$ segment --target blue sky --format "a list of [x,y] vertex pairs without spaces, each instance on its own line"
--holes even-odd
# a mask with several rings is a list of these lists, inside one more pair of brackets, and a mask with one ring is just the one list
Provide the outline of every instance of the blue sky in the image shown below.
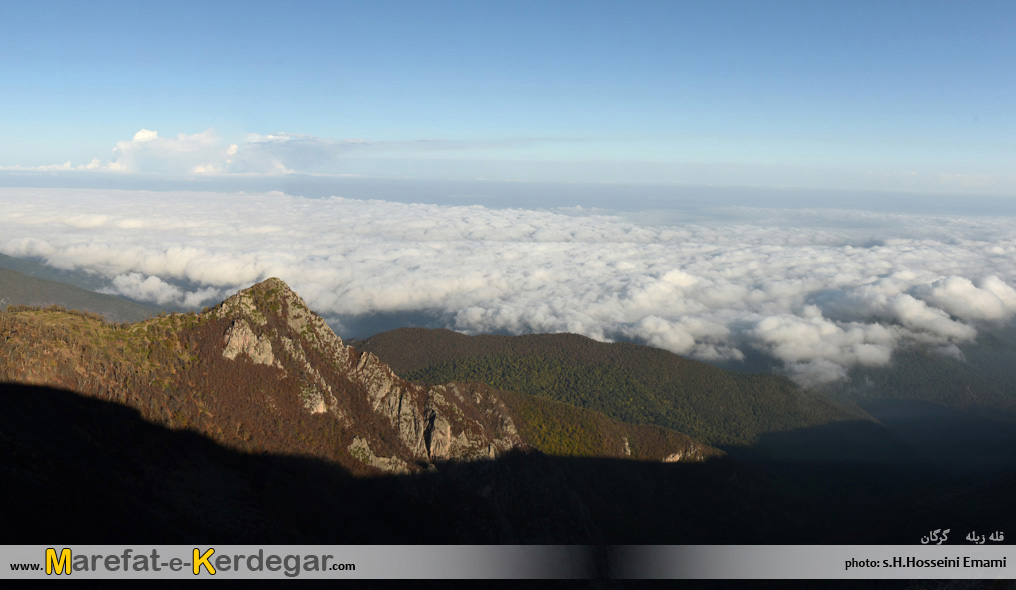
[[62,173],[265,174],[352,174],[408,178],[683,184],[950,192],[1016,196],[1016,77],[1016,5],[1011,2],[851,2],[338,2],[258,3],[17,2],[4,4],[0,55],[0,167],[9,170],[83,168]]
[[0,9],[0,252],[103,278],[108,292],[161,304],[200,308],[268,276],[282,277],[345,337],[417,322],[469,332],[574,332],[596,338],[637,340],[706,361],[731,362],[760,351],[782,362],[783,372],[810,384],[836,382],[856,366],[883,366],[898,348],[917,342],[956,357],[984,325],[1011,323],[1016,316],[1016,84],[1016,2],[729,1],[415,2],[6,2]]

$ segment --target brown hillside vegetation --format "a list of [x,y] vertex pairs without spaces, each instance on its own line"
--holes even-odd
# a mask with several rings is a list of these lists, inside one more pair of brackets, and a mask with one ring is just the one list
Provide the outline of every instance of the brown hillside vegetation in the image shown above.
[[[574,409],[559,409],[535,428],[532,409],[512,396],[508,404],[499,391],[479,383],[451,383],[422,387],[403,380],[373,356],[349,347],[280,280],[268,279],[199,314],[164,314],[136,324],[108,324],[93,314],[21,307],[0,315],[0,380],[66,389],[132,406],[147,420],[176,429],[191,429],[231,448],[244,452],[300,455],[333,461],[360,475],[415,471],[433,463],[496,457],[510,450],[543,449],[552,453],[666,459],[699,460],[717,451],[673,432],[624,429],[600,415],[574,422]],[[600,442],[590,446],[587,429],[597,432]]]

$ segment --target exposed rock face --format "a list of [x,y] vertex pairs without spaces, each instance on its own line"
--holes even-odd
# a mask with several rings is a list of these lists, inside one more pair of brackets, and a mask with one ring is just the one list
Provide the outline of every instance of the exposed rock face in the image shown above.
[[[304,410],[311,414],[331,414],[345,429],[355,427],[350,417],[366,409],[374,416],[373,425],[355,424],[359,433],[347,447],[350,457],[372,467],[388,471],[404,471],[436,461],[494,458],[508,450],[524,446],[508,410],[492,391],[468,390],[457,384],[426,388],[404,381],[372,354],[359,354],[345,346],[321,318],[307,308],[303,300],[278,279],[268,279],[226,300],[211,312],[213,317],[231,322],[224,336],[222,355],[228,359],[272,366],[299,380],[299,396]],[[379,451],[384,445],[371,439],[377,438],[397,441],[396,448]],[[355,392],[353,398],[341,399],[334,394],[338,390]],[[387,456],[378,456],[389,451],[395,451]]]
[[[0,314],[0,380],[59,387],[133,406],[147,419],[177,429],[191,429],[226,445],[248,452],[293,453],[339,462],[355,474],[417,471],[445,461],[494,459],[512,449],[529,449],[502,392],[474,382],[424,386],[403,380],[374,355],[350,348],[280,279],[270,279],[238,293],[202,314],[169,314],[130,325],[112,326],[82,314],[33,311]],[[696,459],[702,454],[686,444],[666,446],[667,461]],[[633,454],[625,439],[624,454]]]
[[676,451],[665,456],[662,461],[666,463],[679,462],[696,462],[705,460],[711,454],[708,448],[695,442],[689,442],[683,448]]
[[365,439],[356,436],[347,449],[352,457],[366,464],[380,469],[384,471],[399,473],[410,473],[410,466],[404,461],[396,457],[377,457],[371,450],[368,443]]
[[430,462],[457,459],[493,458],[510,449],[521,447],[522,443],[506,407],[490,392],[476,392],[470,397],[464,396],[460,385],[454,384],[424,388],[407,382],[397,376],[372,354],[364,354],[350,374],[364,384],[370,409],[385,419],[414,458]]
[[245,320],[241,319],[234,322],[227,331],[224,337],[225,345],[222,353],[225,358],[232,360],[242,353],[246,355],[252,362],[281,368],[281,364],[276,361],[272,351],[272,346],[269,338],[263,334],[256,336]]
[[490,388],[453,383],[441,386],[435,386],[430,389],[425,411],[427,425],[423,435],[430,460],[444,460],[461,457],[470,459],[493,458],[508,450],[521,446],[522,442],[506,407]]

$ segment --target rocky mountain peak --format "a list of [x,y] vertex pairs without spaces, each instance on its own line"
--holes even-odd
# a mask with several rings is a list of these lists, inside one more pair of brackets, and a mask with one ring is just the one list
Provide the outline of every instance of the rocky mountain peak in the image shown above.
[[518,428],[516,410],[504,403],[506,393],[478,383],[442,383],[427,386],[405,380],[375,355],[346,346],[330,328],[282,279],[271,278],[249,287],[201,314],[170,314],[130,325],[107,325],[86,317],[42,311],[0,315],[0,379],[61,387],[135,406],[149,419],[176,428],[188,428],[243,451],[289,453],[314,456],[342,464],[355,473],[412,472],[436,463],[496,458],[512,450],[533,448]]
[[422,463],[458,459],[493,458],[506,451],[523,446],[508,411],[493,392],[483,389],[464,391],[455,386],[423,388],[403,380],[372,354],[362,354],[348,347],[307,304],[280,279],[272,277],[230,297],[207,314],[221,330],[220,355],[238,368],[261,365],[277,369],[275,391],[294,390],[304,413],[329,416],[345,431],[358,433],[345,450],[352,459],[385,471],[408,471]]
[[341,353],[345,348],[341,340],[331,329],[320,316],[310,310],[305,301],[281,279],[272,277],[241,291],[225,300],[211,311],[212,317],[229,319],[236,323],[241,321],[247,324],[253,332],[273,332],[304,341],[320,349],[327,350],[332,354]]

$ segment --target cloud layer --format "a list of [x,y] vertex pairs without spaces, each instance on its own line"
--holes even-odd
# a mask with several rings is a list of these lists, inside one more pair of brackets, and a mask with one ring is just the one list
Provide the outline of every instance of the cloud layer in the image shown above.
[[[0,164],[0,171],[64,173],[77,178],[98,172],[198,179],[213,177],[275,177],[292,175],[353,176],[447,180],[497,179],[503,181],[669,185],[750,186],[792,188],[826,187],[842,190],[915,191],[921,193],[953,193],[1011,196],[1016,188],[1016,176],[955,170],[950,173],[936,166],[919,171],[890,168],[837,169],[817,164],[725,162],[706,157],[694,149],[650,141],[637,150],[640,155],[619,156],[635,148],[631,141],[607,137],[548,137],[428,138],[371,140],[359,138],[338,139],[291,132],[251,133],[225,140],[210,129],[193,134],[161,135],[157,130],[139,129],[130,140],[117,141],[108,156],[75,165],[69,162],[30,166]],[[646,154],[661,149],[654,157]]]
[[[748,350],[761,350],[784,362],[785,369],[803,382],[817,384],[842,378],[850,367],[885,365],[899,345],[916,340],[955,352],[955,344],[973,341],[981,323],[1011,321],[1016,307],[1016,230],[1010,218],[941,218],[856,212],[732,209],[712,224],[685,225],[661,215],[612,216],[573,209],[560,211],[458,207],[338,198],[310,199],[279,193],[252,194],[0,188],[0,252],[13,256],[39,256],[57,267],[83,269],[108,277],[111,291],[162,304],[203,305],[269,276],[283,277],[316,310],[341,328],[342,320],[378,313],[427,312],[454,329],[471,332],[574,332],[600,339],[632,338],[703,360],[740,359]],[[155,139],[134,139],[142,148]]]
[[0,170],[54,172],[88,171],[187,176],[218,175],[279,175],[296,173],[342,175],[346,156],[353,155],[370,157],[412,154],[419,156],[428,152],[490,147],[502,143],[462,142],[433,139],[402,141],[371,141],[360,139],[335,139],[285,132],[267,134],[249,133],[237,144],[228,144],[211,129],[192,134],[181,133],[173,137],[160,136],[156,130],[141,129],[129,140],[118,141],[111,151],[111,157],[106,162],[94,157],[88,164],[74,165],[70,162],[39,166],[0,166]]

